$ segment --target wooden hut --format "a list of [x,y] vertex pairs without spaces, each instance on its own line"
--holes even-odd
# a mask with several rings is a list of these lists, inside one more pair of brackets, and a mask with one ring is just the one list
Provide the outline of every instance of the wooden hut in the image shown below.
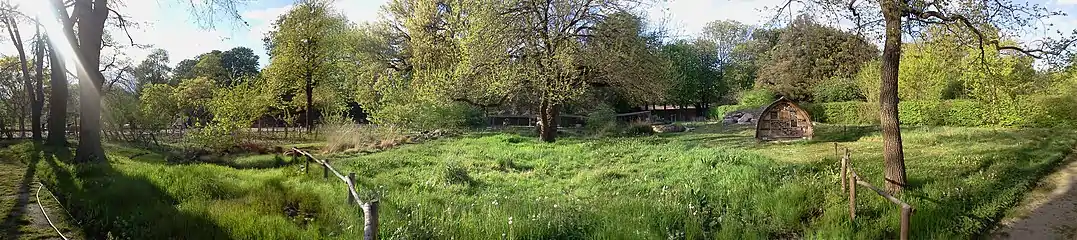
[[791,101],[783,97],[764,108],[757,120],[755,137],[761,141],[808,139],[813,138],[813,126],[808,112],[803,109]]

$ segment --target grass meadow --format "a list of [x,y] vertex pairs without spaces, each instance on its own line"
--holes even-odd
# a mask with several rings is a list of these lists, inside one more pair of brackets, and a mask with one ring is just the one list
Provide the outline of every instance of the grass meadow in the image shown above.
[[[535,137],[504,133],[478,133],[408,145],[370,154],[331,154],[323,156],[342,172],[355,172],[364,194],[381,196],[381,238],[386,239],[690,239],[897,238],[900,210],[868,190],[860,190],[857,220],[849,223],[847,196],[840,191],[835,143],[851,150],[855,169],[874,184],[882,185],[881,135],[874,127],[821,125],[815,140],[787,143],[756,143],[750,129],[725,129],[717,125],[701,125],[693,132],[650,136],[591,138],[584,136],[567,137],[552,144],[539,143]],[[346,203],[345,187],[336,179],[323,180],[320,168],[304,172],[304,165],[271,155],[232,156],[217,163],[173,163],[165,151],[109,145],[109,164],[67,164],[71,152],[65,149],[42,149],[25,143],[5,148],[1,156],[34,162],[40,180],[56,192],[90,238],[145,239],[354,239],[362,237],[361,209]],[[910,188],[899,197],[917,208],[912,220],[912,239],[970,238],[984,234],[1043,177],[1065,161],[1077,139],[1077,133],[1067,130],[934,127],[906,127],[903,133]]]

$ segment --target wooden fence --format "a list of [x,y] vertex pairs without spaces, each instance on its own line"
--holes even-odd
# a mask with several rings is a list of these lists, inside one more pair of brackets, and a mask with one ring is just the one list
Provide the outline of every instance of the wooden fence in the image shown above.
[[[880,196],[901,207],[900,234],[900,240],[908,240],[910,224],[910,219],[914,209],[912,206],[863,180],[856,172],[853,167],[848,148],[844,148],[844,153],[841,159],[841,170],[840,174],[841,182],[841,188],[843,192],[847,192],[849,197],[849,206],[850,222],[854,221],[856,216],[856,185],[861,185],[867,187],[872,190]],[[835,152],[837,153],[839,146],[835,142]]]
[[315,162],[323,167],[323,177],[328,181],[330,172],[346,184],[348,188],[348,204],[358,204],[364,213],[364,240],[371,240],[378,239],[378,222],[379,200],[375,198],[369,201],[363,201],[356,190],[355,177],[355,172],[349,173],[346,177],[332,167],[327,160],[321,160],[316,158],[311,154],[296,148],[291,149],[294,163],[300,155],[305,156],[305,173],[309,173],[310,163]]

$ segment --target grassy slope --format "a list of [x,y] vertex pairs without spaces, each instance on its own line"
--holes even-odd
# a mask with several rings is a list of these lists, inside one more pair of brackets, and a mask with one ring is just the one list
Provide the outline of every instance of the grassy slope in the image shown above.
[[[490,239],[504,237],[526,239],[579,238],[772,238],[817,236],[827,238],[852,235],[870,239],[896,236],[898,210],[867,191],[861,191],[856,227],[847,224],[847,202],[838,188],[837,165],[831,140],[851,148],[857,170],[876,184],[881,183],[881,139],[875,131],[862,128],[823,128],[817,141],[781,144],[756,144],[748,131],[724,131],[705,125],[696,133],[644,137],[601,139],[565,139],[554,144],[541,144],[530,138],[504,134],[474,136],[415,145],[364,156],[333,156],[333,164],[347,172],[357,172],[364,190],[375,189],[382,193],[382,237],[403,239],[446,238]],[[54,160],[67,158],[63,153],[45,154],[40,168],[52,189],[66,194],[66,204],[80,215],[87,234],[149,239],[187,238],[192,239],[238,239],[357,238],[361,233],[359,209],[347,206],[340,183],[321,179],[320,168],[305,176],[298,164],[276,168],[272,156],[253,156],[234,160],[230,167],[207,164],[169,165],[162,156],[138,149],[111,147],[111,165],[67,165]],[[1041,176],[1053,169],[1074,144],[1077,134],[1069,131],[1024,129],[911,128],[904,134],[911,189],[903,198],[918,208],[913,220],[914,238],[940,238],[976,235],[988,229]],[[29,146],[20,145],[3,154],[7,157],[36,153]]]

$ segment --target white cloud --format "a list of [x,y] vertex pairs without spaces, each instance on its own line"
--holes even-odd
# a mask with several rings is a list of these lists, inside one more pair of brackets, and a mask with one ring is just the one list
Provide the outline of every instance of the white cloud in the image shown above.
[[[246,34],[249,40],[253,40],[260,41],[264,37],[266,33],[272,30],[272,23],[280,16],[288,12],[292,8],[292,5],[246,11],[240,15],[250,24],[250,29]],[[260,44],[256,46],[246,46],[253,49],[259,49]]]
[[652,6],[648,13],[652,22],[660,23],[664,20],[676,37],[684,38],[697,35],[708,22],[719,20],[733,20],[747,24],[760,25],[765,24],[771,17],[772,11],[765,11],[769,8],[772,9],[780,6],[785,0],[675,0]]

